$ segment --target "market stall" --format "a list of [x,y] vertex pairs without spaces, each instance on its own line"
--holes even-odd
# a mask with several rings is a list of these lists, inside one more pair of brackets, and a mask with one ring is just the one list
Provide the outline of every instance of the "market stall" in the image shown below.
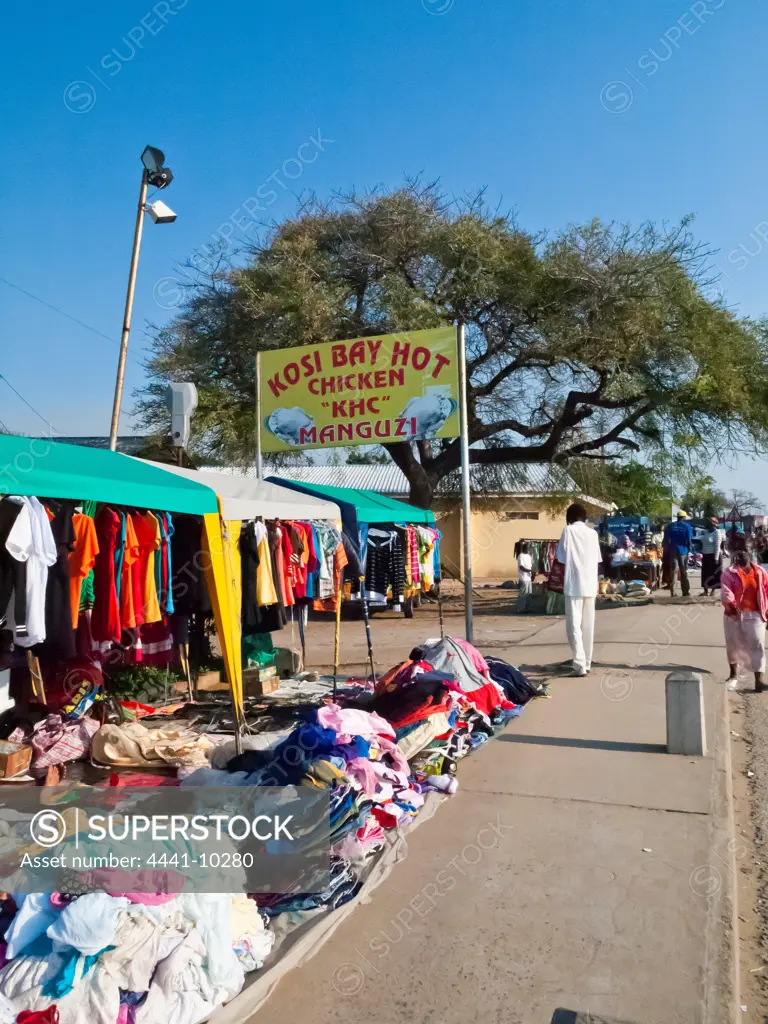
[[[255,656],[259,646],[268,643],[267,634],[295,619],[300,631],[303,667],[306,657],[304,630],[307,608],[316,600],[326,600],[332,596],[328,588],[333,575],[333,565],[340,539],[337,527],[342,523],[340,507],[331,500],[302,493],[266,480],[209,471],[197,471],[167,464],[149,463],[176,476],[204,484],[218,495],[221,507],[223,544],[218,562],[223,572],[215,591],[226,604],[221,614],[231,648],[247,655],[248,637],[256,637],[251,646]],[[266,558],[265,541],[271,556]],[[248,584],[251,578],[257,582],[253,587]],[[272,557],[279,545],[279,557]],[[259,558],[259,544],[265,558]]]
[[364,597],[370,608],[383,607],[388,603],[402,609],[407,617],[412,617],[414,607],[418,605],[422,593],[430,591],[440,580],[440,532],[436,529],[434,513],[368,490],[334,486],[312,485],[274,476],[268,479],[302,493],[334,501],[340,508],[344,534],[358,557],[361,577],[366,579],[362,587],[352,573],[347,573],[346,600],[357,601]]
[[[48,440],[2,435],[0,439],[0,493],[24,498],[21,504],[4,499],[6,534],[28,520],[26,554],[15,553],[35,565],[39,588],[34,593],[27,565],[26,601],[32,610],[43,606],[43,623],[30,638],[28,625],[18,621],[22,585],[16,587],[16,623],[6,631],[6,648],[16,699],[30,697],[50,706],[53,694],[46,692],[45,674],[59,690],[72,690],[79,681],[98,690],[103,665],[169,664],[189,647],[190,621],[200,622],[209,610],[214,614],[237,723],[242,723],[242,670],[238,640],[234,632],[230,581],[232,573],[218,497],[210,487],[188,476],[116,452],[57,443]],[[0,612],[4,613],[16,570],[6,550],[6,594],[0,594]],[[26,666],[19,664],[18,648],[27,648]],[[44,507],[52,529],[45,528]],[[24,513],[14,526],[21,505]]]
[[[179,792],[214,786],[253,793],[275,785],[325,794],[331,810],[327,880],[309,887],[302,875],[275,892],[253,889],[196,892],[180,872],[165,873],[162,884],[130,874],[84,874],[73,869],[57,887],[22,891],[8,884],[0,901],[0,936],[5,960],[0,968],[0,1021],[13,1021],[21,1011],[64,1024],[155,1024],[159,1021],[196,1024],[215,1015],[244,1021],[280,975],[329,936],[338,917],[359,903],[386,874],[402,850],[404,832],[430,816],[438,802],[457,789],[457,763],[517,715],[528,700],[543,693],[503,660],[488,659],[462,639],[428,639],[375,681],[348,681],[331,700],[329,681],[289,680],[251,707],[243,749],[207,729],[205,704],[182,701],[149,710],[141,722],[105,721],[93,704],[67,693],[56,715],[4,723],[0,739],[32,743],[34,773],[49,784],[48,767],[76,761],[97,775],[78,780],[60,796],[60,787],[45,785],[46,801],[82,800],[84,789],[107,789],[111,806],[121,806],[120,787],[178,787]],[[0,594],[9,596],[2,625],[13,628],[13,645],[26,649],[16,597],[30,593],[14,562],[22,544],[21,517],[31,524],[28,557],[43,583],[45,612],[63,607],[68,630],[101,619],[139,632],[159,621],[127,625],[133,582],[139,586],[138,604],[146,611],[153,596],[164,617],[198,596],[200,573],[191,572],[184,587],[172,585],[184,568],[204,569],[232,687],[242,715],[240,623],[265,567],[284,558],[291,532],[278,524],[317,524],[321,571],[272,574],[273,590],[290,585],[294,598],[311,576],[320,602],[338,596],[344,546],[330,522],[313,516],[342,514],[339,502],[314,503],[305,496],[258,484],[232,494],[222,481],[152,465],[112,453],[0,435]],[[43,853],[24,815],[15,815],[0,828],[0,867],[23,846],[34,854]],[[147,546],[155,561],[137,555],[129,536],[142,521],[159,526]],[[270,539],[255,528],[271,492],[274,528]],[[90,563],[96,561],[93,604],[84,599]],[[36,650],[61,639],[56,630],[34,638]],[[259,536],[259,557],[248,564],[249,542]],[[62,529],[78,515],[74,542]],[[145,635],[145,655],[163,645]],[[80,542],[95,536],[98,552]],[[307,519],[277,518],[289,510]],[[123,637],[109,647],[131,649]],[[35,628],[34,614],[25,616],[25,626]],[[109,523],[113,541],[102,546]],[[104,593],[116,599],[102,608]]]

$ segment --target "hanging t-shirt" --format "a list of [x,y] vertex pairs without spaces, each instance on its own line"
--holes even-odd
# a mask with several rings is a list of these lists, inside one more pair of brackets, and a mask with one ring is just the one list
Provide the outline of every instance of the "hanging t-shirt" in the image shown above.
[[[133,516],[129,514],[125,516],[125,543],[123,551],[120,587],[120,617],[123,630],[135,628],[143,622],[141,603],[141,592],[139,571],[140,549],[134,526]],[[136,597],[139,597],[139,608],[136,607]]]
[[174,531],[170,513],[162,513],[158,516],[161,539],[160,549],[155,558],[155,579],[159,605],[162,613],[172,614],[174,609],[170,585],[171,573],[171,550],[170,539]]
[[530,554],[522,551],[518,557],[518,563],[519,583],[530,583],[532,579],[532,558]]
[[147,624],[161,621],[162,615],[158,599],[155,574],[155,552],[161,549],[161,533],[158,519],[150,511],[142,515],[133,515],[132,520],[140,549],[139,566],[141,585],[141,601],[143,613],[143,622]]
[[172,564],[172,597],[175,613],[185,616],[203,609],[207,604],[204,578],[206,558],[201,549],[201,524],[198,519],[188,516],[178,516],[174,524],[175,528],[171,538]]
[[405,573],[403,548],[398,534],[394,529],[370,527],[368,534],[365,587],[367,600],[373,604],[386,604],[388,592],[391,588],[393,602],[398,603],[403,600],[405,585]]
[[57,559],[50,567],[47,580],[45,603],[46,633],[46,645],[50,652],[65,660],[73,659],[76,654],[74,628],[72,624],[73,613],[72,609],[69,564],[69,558],[74,548],[76,536],[73,522],[74,508],[71,503],[63,502],[53,509],[53,517],[50,521],[50,527],[56,547]]
[[256,599],[259,606],[267,607],[278,603],[278,595],[273,574],[268,532],[264,522],[254,522],[253,526],[257,545]]
[[75,514],[72,520],[75,538],[74,547],[69,555],[68,566],[70,585],[70,594],[73,628],[77,628],[81,601],[83,582],[92,571],[99,548],[95,524],[94,520],[89,516],[82,514]]
[[22,519],[18,516],[6,543],[6,548],[13,557],[26,563],[26,635],[21,635],[19,630],[16,634],[16,642],[19,646],[27,648],[44,641],[46,636],[45,602],[49,568],[56,563],[58,555],[49,519],[44,508],[35,497],[25,497],[22,502],[29,507],[29,516]]
[[30,510],[21,497],[3,499],[0,503],[0,629],[4,628],[14,634],[17,628],[26,633],[26,569],[25,562],[16,560],[6,546],[15,525],[19,523],[17,528],[22,534],[30,529],[29,522]]
[[99,549],[94,562],[94,605],[91,626],[93,640],[100,642],[119,642],[121,634],[121,622],[117,591],[116,568],[116,550],[121,529],[121,515],[105,506],[95,517],[95,524]]

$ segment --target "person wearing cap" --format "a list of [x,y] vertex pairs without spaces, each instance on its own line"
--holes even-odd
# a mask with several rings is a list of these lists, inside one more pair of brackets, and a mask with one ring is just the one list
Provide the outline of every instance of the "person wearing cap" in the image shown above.
[[683,596],[687,597],[690,592],[690,585],[687,572],[687,564],[693,540],[693,531],[688,519],[688,513],[680,508],[677,514],[677,519],[666,526],[664,533],[663,551],[664,559],[670,569],[670,593],[674,596],[676,579],[679,573]]
[[704,596],[708,596],[710,592],[714,593],[715,588],[720,585],[720,574],[722,570],[722,536],[718,527],[718,518],[713,516],[707,522],[707,531],[702,538],[702,566],[701,577]]

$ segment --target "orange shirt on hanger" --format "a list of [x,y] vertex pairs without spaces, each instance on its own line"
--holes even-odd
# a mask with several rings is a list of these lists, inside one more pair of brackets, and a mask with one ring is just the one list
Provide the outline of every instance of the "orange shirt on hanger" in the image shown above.
[[69,553],[69,570],[72,617],[73,628],[77,629],[83,581],[93,568],[99,551],[99,546],[94,519],[82,514],[74,514],[73,519],[73,525],[75,533],[75,542],[73,550]]

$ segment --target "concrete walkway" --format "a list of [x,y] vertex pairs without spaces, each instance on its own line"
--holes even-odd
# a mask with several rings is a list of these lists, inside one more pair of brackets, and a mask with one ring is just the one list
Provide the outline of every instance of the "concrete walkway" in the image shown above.
[[[409,839],[409,856],[374,894],[371,903],[356,910],[312,960],[286,976],[258,1017],[259,1024],[355,1024],[362,1020],[392,1024],[548,1024],[558,1006],[645,1024],[722,1024],[730,1020],[728,942],[730,866],[728,854],[727,751],[722,680],[725,667],[719,609],[694,605],[607,610],[598,614],[595,666],[587,679],[557,678],[551,683],[552,700],[538,700],[497,739],[459,765],[460,792]],[[706,758],[673,757],[665,753],[664,676],[677,665],[704,672],[709,754]],[[501,654],[517,664],[537,667],[567,658],[563,623],[559,620]]]

